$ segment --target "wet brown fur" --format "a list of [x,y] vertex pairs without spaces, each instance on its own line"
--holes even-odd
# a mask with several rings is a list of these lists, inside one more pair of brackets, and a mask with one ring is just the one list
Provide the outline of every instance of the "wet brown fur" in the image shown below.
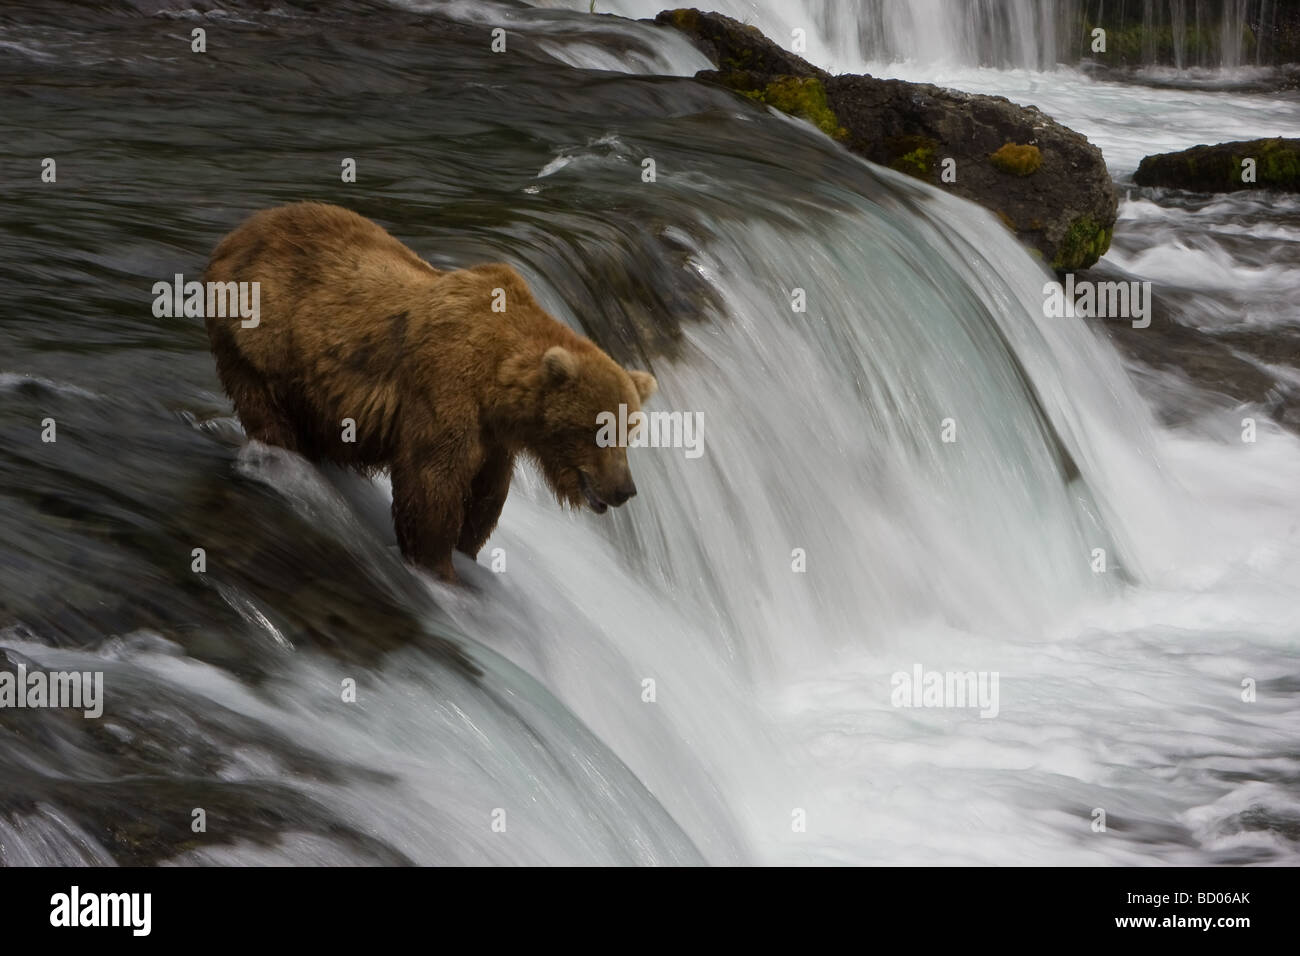
[[[500,263],[440,272],[372,221],[334,205],[299,203],[258,212],[219,243],[204,276],[205,281],[260,282],[260,323],[244,329],[238,317],[205,320],[219,376],[250,438],[364,472],[391,471],[396,536],[404,556],[453,581],[452,549],[475,556],[495,527],[508,492],[516,455],[531,454],[560,501],[576,507],[584,501],[579,470],[600,498],[609,501],[630,484],[625,447],[598,448],[596,416],[626,403],[630,415],[656,389],[649,373],[625,371],[593,343],[544,312],[514,268]],[[355,420],[355,442],[343,442],[344,418]],[[505,290],[505,312],[491,310],[496,289]]]

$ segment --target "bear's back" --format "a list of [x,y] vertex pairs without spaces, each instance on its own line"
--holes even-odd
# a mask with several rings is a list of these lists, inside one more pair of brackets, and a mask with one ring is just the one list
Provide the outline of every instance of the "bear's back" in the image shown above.
[[233,339],[241,353],[258,369],[270,375],[306,358],[346,348],[382,347],[379,339],[392,323],[391,318],[427,300],[429,287],[443,274],[378,225],[348,209],[321,203],[303,202],[258,212],[219,243],[205,273],[205,281],[258,283],[260,317],[258,328],[241,327],[238,318],[207,317],[210,338]]
[[[256,282],[260,288],[260,320],[250,328],[237,317],[208,317],[207,327],[222,379],[230,394],[261,392],[272,405],[299,409],[298,419],[315,423],[321,437],[310,444],[324,447],[326,434],[345,418],[355,419],[359,433],[378,438],[392,431],[403,405],[436,407],[484,401],[504,362],[534,364],[550,345],[561,344],[577,351],[595,348],[540,308],[521,275],[508,264],[489,264],[449,271],[436,270],[380,226],[346,209],[319,203],[299,203],[257,213],[218,244],[204,278],[214,282]],[[356,449],[362,459],[373,460],[371,452]]]
[[401,284],[407,282],[427,282],[441,273],[376,223],[341,207],[315,202],[301,202],[256,213],[219,243],[213,254],[204,278],[213,281],[258,281],[264,285],[263,294],[305,295],[313,285],[344,282]]

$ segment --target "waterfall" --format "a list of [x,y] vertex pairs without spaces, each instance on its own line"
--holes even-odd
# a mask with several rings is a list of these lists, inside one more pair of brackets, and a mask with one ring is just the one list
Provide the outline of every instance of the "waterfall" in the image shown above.
[[[794,29],[807,32],[809,58],[825,66],[851,70],[853,64],[905,60],[955,65],[1044,70],[1089,59],[1132,66],[1161,64],[1183,69],[1191,67],[1226,68],[1268,62],[1272,52],[1255,35],[1277,15],[1277,0],[854,0],[718,0],[707,7],[751,23],[787,46]],[[600,0],[599,10],[640,17],[653,16],[663,5],[656,0]],[[1107,31],[1107,55],[1092,53],[1092,31],[1098,27]],[[578,0],[562,0],[562,5],[576,8]]]

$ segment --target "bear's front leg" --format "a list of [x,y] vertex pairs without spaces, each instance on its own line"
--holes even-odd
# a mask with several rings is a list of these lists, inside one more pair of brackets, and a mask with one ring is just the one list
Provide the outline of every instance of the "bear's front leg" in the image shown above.
[[391,470],[394,528],[401,553],[409,561],[426,568],[447,583],[460,583],[452,563],[452,553],[460,536],[475,462],[463,453],[451,454],[434,461],[416,462],[405,456],[394,463]]
[[470,498],[456,549],[475,559],[495,527],[507,497],[513,473],[514,456],[502,449],[494,449],[488,453],[486,459],[471,483]]

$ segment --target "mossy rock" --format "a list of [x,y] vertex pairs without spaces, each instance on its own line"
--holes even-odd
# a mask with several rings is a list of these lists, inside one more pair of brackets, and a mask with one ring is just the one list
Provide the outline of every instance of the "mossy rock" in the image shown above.
[[748,49],[742,49],[731,56],[722,57],[720,64],[720,69],[724,71],[742,71],[747,70],[752,66],[753,58],[752,50]]
[[745,70],[771,76],[828,77],[826,73],[800,57],[768,39],[757,27],[717,14],[703,12],[697,9],[679,8],[660,12],[655,18],[655,24],[673,27],[686,35],[705,56],[722,72]]
[[[1300,148],[1281,139],[1265,140],[1257,157],[1257,177],[1260,184],[1266,186],[1294,190],[1300,187]],[[1240,158],[1236,164],[1237,169],[1241,168]]]
[[660,16],[665,18],[674,26],[681,30],[688,31],[695,31],[699,27],[700,11],[695,9],[687,8],[679,8],[662,12]]
[[754,90],[742,90],[743,95],[810,122],[833,139],[843,139],[848,135],[828,103],[825,88],[817,77],[780,76],[774,79],[760,89]]
[[1113,228],[1101,226],[1090,217],[1082,216],[1072,222],[1058,248],[1058,252],[1052,266],[1056,271],[1069,271],[1090,266],[1104,255],[1110,244]]
[[1002,172],[1023,177],[1034,174],[1042,165],[1042,156],[1038,146],[1007,143],[988,157],[993,165]]
[[[1149,156],[1143,159],[1133,178],[1138,185],[1168,187],[1201,192],[1227,192],[1245,189],[1260,188],[1300,192],[1300,139],[1271,138],[1251,141],[1226,143],[1213,146],[1199,146],[1179,152]],[[1243,164],[1246,159],[1254,160],[1254,181],[1245,181]]]
[[709,12],[665,10],[654,21],[680,30],[715,67],[697,72],[695,78],[727,88],[811,123],[855,154],[1003,214],[1003,222],[1044,262],[1067,268],[1087,267],[1106,250],[1118,205],[1117,192],[1099,148],[1034,108],[1017,105],[1004,98],[963,93],[930,85],[851,74],[832,75],[728,16]]
[[891,157],[889,163],[890,168],[928,182],[933,181],[933,171],[939,143],[932,138],[920,135],[892,137],[885,144]]

